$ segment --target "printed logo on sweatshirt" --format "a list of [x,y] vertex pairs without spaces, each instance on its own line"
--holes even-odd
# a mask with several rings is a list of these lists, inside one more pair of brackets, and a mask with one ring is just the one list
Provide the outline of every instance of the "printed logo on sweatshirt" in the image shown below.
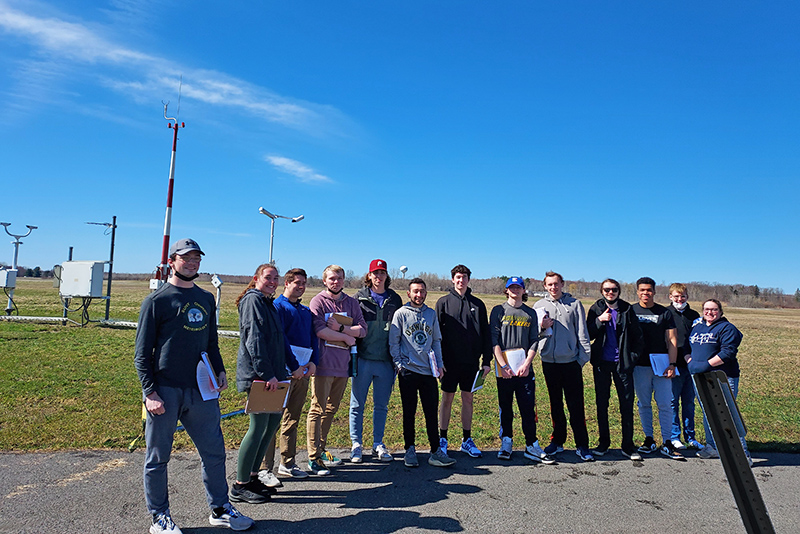
[[643,322],[658,323],[661,316],[653,314],[643,314],[641,315],[637,315],[639,322]]
[[695,333],[691,335],[689,339],[690,343],[699,345],[706,344],[715,343],[716,339],[715,335],[712,331],[707,333]]
[[206,320],[208,313],[202,305],[196,302],[191,303],[186,303],[180,311],[185,315],[187,323],[183,328],[190,331],[203,331],[208,325]]
[[432,328],[426,323],[416,322],[409,326],[405,331],[405,335],[413,341],[417,346],[423,347],[427,344],[429,336],[432,336],[433,332]]
[[511,315],[507,315],[502,318],[502,326],[521,327],[530,327],[531,323],[530,318],[521,316]]

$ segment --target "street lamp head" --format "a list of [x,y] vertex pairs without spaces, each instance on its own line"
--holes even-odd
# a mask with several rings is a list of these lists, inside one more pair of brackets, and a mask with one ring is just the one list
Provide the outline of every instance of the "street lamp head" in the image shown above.
[[38,227],[36,226],[26,225],[27,228],[31,230],[38,229]]
[[271,213],[262,207],[260,207],[259,210],[260,213],[265,215],[272,219],[276,219],[278,217],[277,216]]
[[302,215],[291,219],[291,222],[296,223],[294,222],[299,222],[304,219],[304,215]]
[[4,222],[0,222],[0,225],[4,226],[5,227],[11,226],[10,225],[11,223]]

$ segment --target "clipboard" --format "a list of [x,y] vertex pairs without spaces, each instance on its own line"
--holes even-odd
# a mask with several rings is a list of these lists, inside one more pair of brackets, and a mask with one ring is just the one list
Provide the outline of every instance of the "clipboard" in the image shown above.
[[[520,349],[513,349],[502,351],[504,357],[507,363],[514,373],[520,368],[527,358],[527,353],[525,349],[518,348]],[[496,360],[495,363],[495,373],[497,378],[503,378]]]
[[286,405],[291,384],[290,381],[282,381],[278,383],[278,389],[271,391],[265,389],[266,382],[261,380],[253,380],[244,410],[246,414],[255,413],[282,413]]
[[483,373],[483,369],[479,369],[476,374],[472,387],[471,392],[474,393],[482,389],[483,389],[485,381],[485,376]]
[[[353,318],[348,316],[343,313],[339,312],[330,313],[330,317],[332,317],[336,320],[338,324],[346,326],[353,326]],[[350,347],[343,341],[326,341],[324,345],[331,347],[342,348],[348,350]],[[326,321],[328,318],[326,316]]]

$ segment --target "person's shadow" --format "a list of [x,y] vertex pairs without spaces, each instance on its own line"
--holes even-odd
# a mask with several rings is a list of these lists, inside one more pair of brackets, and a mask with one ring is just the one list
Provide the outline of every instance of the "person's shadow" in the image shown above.
[[[407,468],[398,457],[392,463],[366,462],[362,464],[345,463],[333,469],[333,475],[296,480],[283,478],[284,486],[273,499],[274,503],[296,505],[305,511],[321,505],[339,504],[339,508],[361,510],[356,513],[334,518],[329,517],[309,518],[294,520],[274,519],[257,519],[254,531],[317,533],[322,531],[388,533],[408,528],[446,532],[463,532],[463,528],[458,520],[450,517],[424,515],[424,512],[410,509],[445,500],[452,494],[475,494],[482,491],[480,487],[470,484],[442,482],[455,474],[464,475],[489,475],[489,470],[461,457],[455,466],[446,468],[433,467],[427,464],[428,454],[419,453],[420,468]],[[205,533],[205,528],[183,530],[184,532]],[[351,488],[355,484],[368,487]]]

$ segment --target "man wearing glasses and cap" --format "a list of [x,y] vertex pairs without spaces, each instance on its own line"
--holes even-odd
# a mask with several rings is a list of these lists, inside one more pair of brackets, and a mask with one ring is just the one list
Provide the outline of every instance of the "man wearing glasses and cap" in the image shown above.
[[168,496],[167,469],[177,423],[179,419],[194,443],[202,460],[202,476],[211,513],[209,520],[211,525],[226,526],[235,530],[245,530],[253,526],[253,520],[239,513],[229,502],[225,468],[226,453],[220,422],[218,396],[204,401],[198,382],[198,367],[205,368],[201,354],[205,353],[217,380],[219,392],[227,388],[226,373],[219,350],[214,297],[193,282],[197,277],[203,252],[193,239],[180,239],[171,246],[168,261],[172,274],[165,284],[145,298],[141,306],[135,344],[135,366],[141,383],[147,416],[146,423],[146,456],[144,466],[144,488],[147,507],[152,516],[151,534],[167,533],[181,534],[171,517]]
[[587,324],[591,345],[591,357],[595,386],[599,440],[598,446],[592,451],[595,456],[604,456],[611,445],[608,414],[611,385],[613,380],[619,400],[622,436],[621,453],[632,460],[642,460],[633,440],[634,426],[634,393],[633,370],[643,351],[643,337],[639,321],[630,304],[620,298],[620,285],[616,280],[608,278],[601,283],[602,298],[591,306],[587,314]]

